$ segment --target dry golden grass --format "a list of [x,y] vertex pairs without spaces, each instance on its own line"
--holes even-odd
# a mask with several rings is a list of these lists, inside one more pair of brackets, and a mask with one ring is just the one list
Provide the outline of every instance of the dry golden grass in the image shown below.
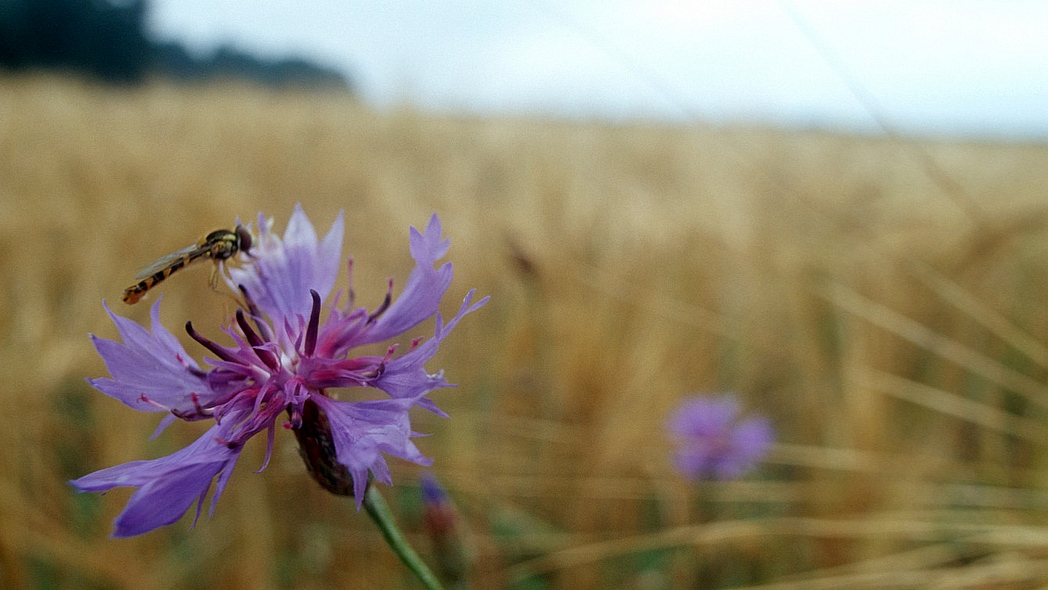
[[[167,454],[201,433],[195,424],[177,424],[156,441],[145,442],[157,422],[91,390],[82,378],[105,374],[86,334],[116,335],[99,302],[106,298],[117,312],[145,321],[149,306],[124,307],[118,295],[139,266],[212,230],[264,210],[282,225],[298,201],[323,231],[341,208],[347,215],[346,251],[357,259],[355,284],[362,303],[380,301],[388,275],[403,280],[410,270],[406,228],[441,213],[457,274],[447,301],[450,310],[471,286],[494,298],[485,309],[467,318],[433,363],[462,386],[435,395],[451,420],[419,414],[415,429],[434,434],[418,441],[468,520],[478,558],[472,580],[477,588],[710,588],[770,584],[771,588],[1025,588],[1048,584],[1048,494],[1045,489],[1048,404],[1048,240],[1048,147],[931,142],[923,148],[964,194],[929,176],[914,151],[897,141],[778,131],[439,118],[406,111],[379,114],[334,95],[273,94],[242,88],[112,90],[48,78],[0,80],[0,405],[6,410],[0,449],[0,587],[77,588],[414,588],[368,519],[306,478],[290,436],[280,437],[271,467],[256,475],[264,444],[251,444],[214,516],[187,532],[188,520],[133,540],[105,538],[129,492],[76,496],[65,480],[117,463]],[[662,430],[667,411],[689,392],[732,390],[775,422],[780,442],[762,470],[738,482],[691,486],[673,475]],[[163,284],[166,325],[216,326],[232,309],[197,269]],[[389,497],[419,548],[415,466],[398,463]]]

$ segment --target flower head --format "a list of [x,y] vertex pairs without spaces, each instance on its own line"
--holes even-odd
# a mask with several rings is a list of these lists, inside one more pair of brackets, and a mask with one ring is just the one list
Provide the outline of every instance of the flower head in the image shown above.
[[670,418],[668,428],[679,447],[674,456],[677,469],[688,479],[734,479],[751,470],[765,455],[773,442],[774,435],[769,421],[761,416],[740,419],[738,403],[734,395],[727,394],[717,397],[696,397],[685,401],[679,405]]
[[[449,248],[435,214],[423,233],[411,228],[411,252],[416,264],[400,296],[394,300],[392,280],[382,303],[372,310],[353,306],[352,287],[343,306],[338,295],[329,298],[339,267],[343,229],[341,215],[321,241],[300,206],[296,208],[282,238],[271,231],[272,223],[260,215],[258,243],[243,265],[229,268],[227,281],[243,301],[225,330],[233,345],[218,344],[186,323],[188,334],[211,353],[208,370],[201,369],[159,320],[159,300],[152,308],[152,330],[109,312],[123,342],[92,337],[112,377],[88,380],[99,390],[138,410],[168,412],[158,432],[176,419],[213,421],[212,427],[192,445],[164,458],[129,463],[93,473],[70,482],[81,491],[103,491],[122,486],[138,487],[115,523],[114,537],[137,535],[178,520],[195,501],[198,513],[213,482],[212,511],[246,441],[266,431],[268,463],[277,423],[286,412],[282,427],[295,431],[303,458],[314,477],[330,492],[355,496],[359,508],[370,476],[391,485],[385,454],[427,465],[431,462],[413,445],[408,411],[416,405],[445,416],[426,395],[449,385],[440,373],[428,374],[423,367],[461,318],[484,304],[487,298],[475,303],[470,290],[454,317],[445,323],[437,308],[453,276],[450,262],[434,267]],[[430,339],[415,338],[404,351],[395,343],[382,355],[352,355],[353,348],[394,338],[435,315],[435,329]],[[332,389],[371,388],[385,393],[381,400],[339,401]]]

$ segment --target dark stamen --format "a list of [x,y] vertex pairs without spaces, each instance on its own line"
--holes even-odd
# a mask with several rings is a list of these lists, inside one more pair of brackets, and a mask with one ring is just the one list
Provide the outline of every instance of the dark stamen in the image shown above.
[[268,367],[272,370],[276,370],[279,366],[279,361],[276,355],[271,351],[261,347],[254,347],[253,350],[258,358]]
[[250,296],[246,287],[242,285],[237,285],[244,297],[244,301],[248,308],[250,314],[255,323],[261,338],[267,341],[272,341],[273,338],[266,324],[261,320],[262,316],[256,305]]
[[176,354],[176,360],[188,371],[198,377],[204,378],[208,374],[198,368],[192,366],[183,358],[181,354]]
[[353,304],[355,301],[355,292],[353,286],[353,278],[354,260],[351,256],[347,261],[348,283],[348,296],[346,308],[348,310],[352,309]]
[[236,313],[236,318],[237,322],[258,358],[271,369],[276,369],[279,364],[278,360],[275,354],[263,347],[265,343],[251,327],[244,315],[242,309],[238,309]]
[[243,313],[243,309],[237,309],[236,314],[236,320],[242,332],[252,347],[262,346],[263,342],[247,321]]
[[383,314],[387,310],[391,304],[392,297],[393,281],[391,278],[388,284],[388,289],[384,301],[368,318],[368,324],[372,323],[377,320],[379,316]]
[[253,300],[252,300],[246,287],[242,284],[238,284],[238,288],[244,297],[244,299],[250,310],[254,311],[255,308]]
[[208,339],[197,332],[192,326],[191,321],[187,321],[186,326],[187,333],[195,340],[209,350],[218,356],[219,358],[228,362],[239,362],[234,357],[218,344]]
[[304,352],[305,356],[312,356],[314,352],[318,333],[320,309],[320,296],[315,290],[311,289],[310,292],[312,300],[312,306],[310,318],[305,337]]

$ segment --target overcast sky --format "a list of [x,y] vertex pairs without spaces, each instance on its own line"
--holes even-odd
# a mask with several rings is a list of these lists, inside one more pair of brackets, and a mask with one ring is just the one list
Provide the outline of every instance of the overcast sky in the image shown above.
[[1048,138],[1048,2],[1029,0],[484,0],[269,0],[252,4],[238,0],[152,0],[151,28],[159,37],[183,41],[202,52],[227,42],[270,57],[300,55],[349,73],[364,99],[380,107],[407,101],[422,108],[487,114],[526,113],[622,119],[641,117],[681,121],[750,122],[876,130],[875,113],[902,132]]

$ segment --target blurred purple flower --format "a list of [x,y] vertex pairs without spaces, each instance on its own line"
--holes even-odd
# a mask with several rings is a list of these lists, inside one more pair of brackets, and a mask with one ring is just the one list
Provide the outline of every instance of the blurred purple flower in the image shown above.
[[423,501],[423,527],[437,545],[444,543],[448,537],[453,535],[458,524],[458,515],[445,490],[436,477],[429,473],[423,473],[420,479],[420,489]]
[[462,518],[443,487],[434,475],[424,472],[420,479],[420,489],[423,501],[422,514],[422,528],[429,538],[432,546],[434,560],[443,579],[452,587],[461,587],[472,565],[473,559],[472,547],[468,546]]
[[[289,417],[282,427],[295,431],[305,463],[317,481],[332,492],[355,496],[359,510],[370,475],[389,485],[392,480],[383,453],[426,465],[430,463],[413,444],[408,411],[416,405],[446,417],[426,395],[448,385],[441,372],[429,375],[423,367],[460,319],[488,301],[472,302],[474,291],[469,291],[455,316],[445,324],[437,308],[453,277],[451,263],[434,266],[449,248],[438,217],[434,214],[423,234],[411,227],[410,250],[416,264],[401,295],[393,301],[391,280],[384,301],[374,311],[354,307],[352,286],[342,307],[338,295],[325,304],[339,270],[343,230],[341,214],[321,242],[301,207],[297,205],[282,239],[270,230],[272,223],[260,215],[258,244],[249,263],[229,269],[228,284],[241,294],[242,305],[225,331],[233,340],[234,346],[219,345],[185,324],[189,335],[215,355],[207,371],[201,369],[159,320],[159,301],[151,308],[152,330],[109,312],[123,342],[92,338],[112,377],[88,380],[95,388],[137,410],[168,412],[156,433],[175,420],[213,420],[213,426],[193,444],[165,458],[131,462],[95,472],[70,482],[80,491],[103,491],[126,486],[138,488],[114,523],[114,537],[134,536],[177,521],[195,501],[198,518],[206,495],[218,476],[210,506],[213,511],[246,440],[264,431],[268,434],[265,467],[271,452],[277,421],[285,411]],[[350,356],[351,349],[395,337],[435,315],[435,332],[429,340],[415,339],[401,355],[394,343],[383,356]],[[330,396],[329,388],[378,388],[389,397],[370,401],[339,401]]]
[[709,479],[727,480],[737,478],[750,470],[765,456],[773,441],[774,435],[769,421],[762,417],[752,417],[740,419],[738,402],[734,395],[727,394],[716,397],[696,397],[685,401],[675,410],[668,423],[668,430],[679,446],[674,455],[676,467],[684,476],[692,480]]

